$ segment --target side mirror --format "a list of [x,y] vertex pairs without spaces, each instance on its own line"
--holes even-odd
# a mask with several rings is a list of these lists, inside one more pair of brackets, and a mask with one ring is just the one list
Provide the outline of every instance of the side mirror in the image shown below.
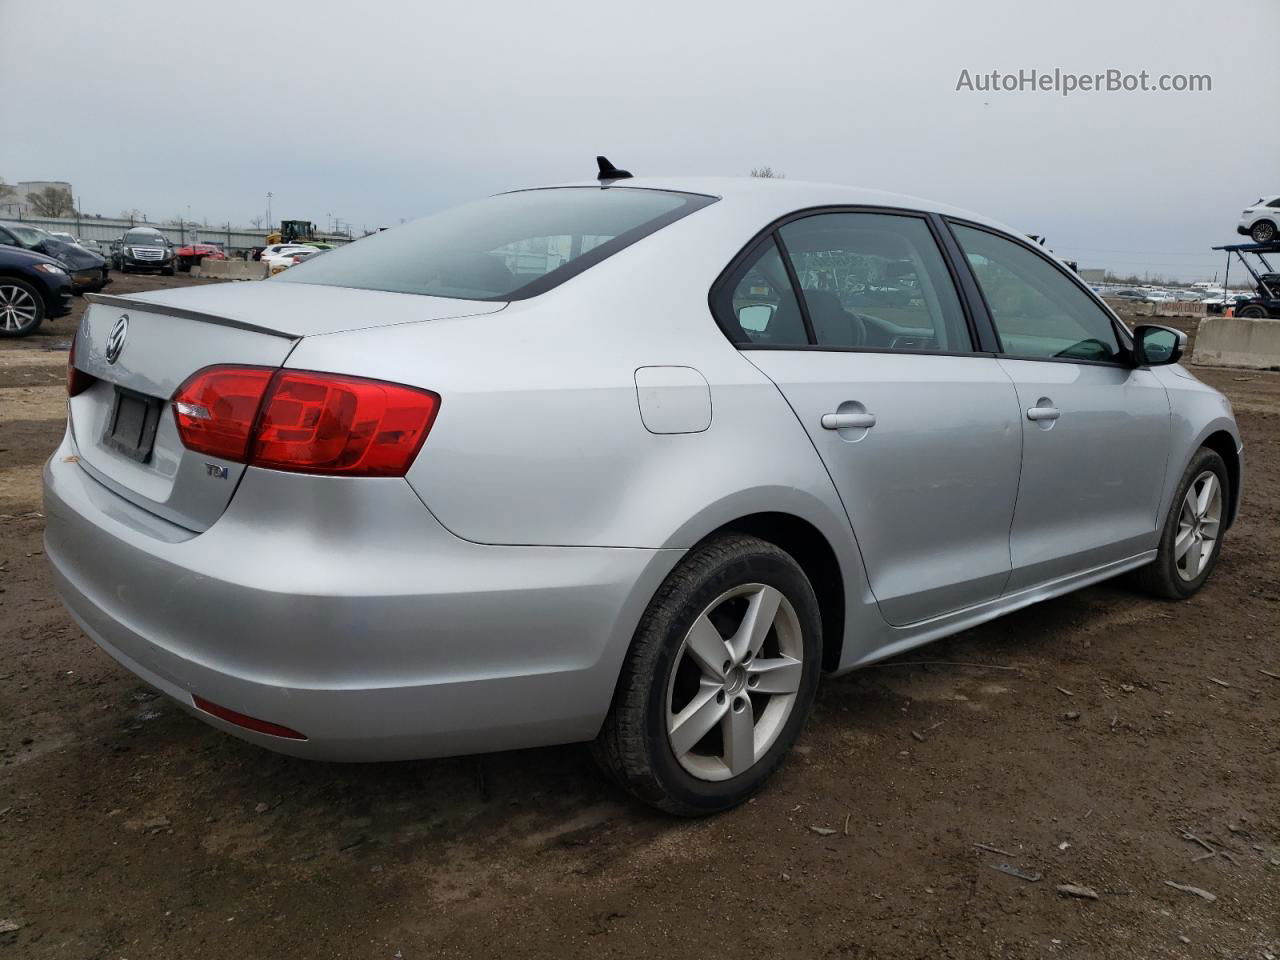
[[746,304],[738,309],[737,314],[739,324],[745,331],[756,333],[765,331],[769,324],[776,309],[774,305],[766,303]]
[[1138,325],[1134,330],[1134,357],[1136,366],[1148,366],[1167,365],[1177,363],[1183,355],[1187,342],[1187,334],[1164,325]]

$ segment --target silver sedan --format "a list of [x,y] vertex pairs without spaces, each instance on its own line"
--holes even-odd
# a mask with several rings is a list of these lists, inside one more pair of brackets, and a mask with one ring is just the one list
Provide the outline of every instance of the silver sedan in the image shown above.
[[971,213],[903,196],[782,180],[636,180],[604,164],[599,182],[499,194],[359,241],[265,281],[93,298],[73,343],[66,437],[45,467],[46,551],[70,613],[110,656],[208,723],[271,750],[330,760],[417,758],[588,740],[604,770],[638,798],[681,815],[712,813],[743,801],[778,769],[812,707],[820,674],[840,674],[1041,600],[1126,573],[1162,598],[1187,598],[1210,577],[1241,497],[1243,450],[1228,400],[1180,366],[1184,335],[1161,326],[1126,327],[1068,268],[1022,235]]

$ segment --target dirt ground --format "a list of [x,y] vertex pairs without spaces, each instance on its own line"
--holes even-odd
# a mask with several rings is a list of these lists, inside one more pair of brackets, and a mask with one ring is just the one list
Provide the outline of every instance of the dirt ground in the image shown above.
[[[441,761],[359,766],[328,765],[275,756],[208,728],[140,685],[81,634],[55,599],[42,551],[38,470],[63,431],[63,365],[72,319],[58,320],[27,340],[0,344],[0,958],[140,958],[707,957],[967,958],[992,957],[1276,958],[1280,946],[1280,374],[1205,369],[1199,375],[1231,395],[1248,446],[1244,508],[1209,587],[1187,604],[1157,603],[1113,582],[1052,601],[823,686],[817,710],[792,761],[764,794],[735,812],[701,823],[672,820],[632,805],[603,783],[579,746]],[[114,293],[191,281],[129,278],[108,289]],[[1063,883],[1091,887],[1098,899],[1067,898],[1055,889]]]

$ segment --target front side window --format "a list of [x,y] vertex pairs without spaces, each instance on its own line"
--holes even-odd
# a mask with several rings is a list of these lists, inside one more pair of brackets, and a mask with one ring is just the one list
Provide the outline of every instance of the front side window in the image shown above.
[[952,228],[977,278],[1006,355],[1034,359],[1057,359],[1114,362],[1122,359],[1122,350],[1109,315],[1063,273],[1039,255],[1020,244],[987,231],[956,224]]
[[943,259],[925,220],[914,216],[854,212],[815,215],[786,224],[778,232],[794,267],[818,346],[894,351],[966,352],[972,349],[963,309]]
[[600,188],[562,188],[522,191],[495,196],[448,210],[357,241],[278,276],[274,282],[308,283],[476,300],[519,300],[542,293],[659,229],[714,201],[714,197],[676,192],[611,186]]

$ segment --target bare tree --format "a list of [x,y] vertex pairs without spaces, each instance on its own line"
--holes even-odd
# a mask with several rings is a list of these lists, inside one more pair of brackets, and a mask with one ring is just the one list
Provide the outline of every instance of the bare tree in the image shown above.
[[786,174],[780,170],[776,170],[770,166],[765,166],[751,169],[750,174],[751,178],[774,179],[785,179]]
[[145,215],[139,210],[135,208],[131,208],[121,212],[119,219],[134,221],[139,220],[145,220]]
[[6,183],[3,178],[0,178],[0,201],[17,194],[14,187]]
[[260,215],[250,218],[250,222],[254,227],[256,229],[261,229],[264,221],[264,217]]
[[74,215],[74,200],[70,191],[66,189],[52,186],[29,195],[29,201],[37,215],[48,217],[61,217]]

